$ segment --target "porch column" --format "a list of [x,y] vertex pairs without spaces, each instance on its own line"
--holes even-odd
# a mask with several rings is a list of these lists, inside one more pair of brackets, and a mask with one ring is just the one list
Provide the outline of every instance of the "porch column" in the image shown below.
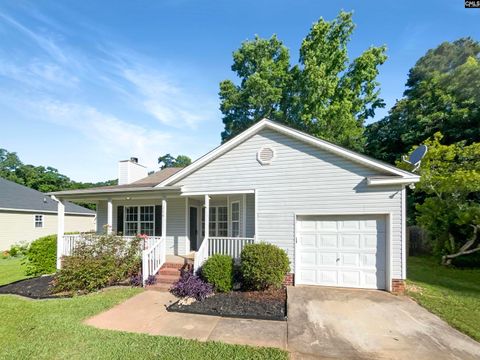
[[107,202],[107,234],[111,234],[112,233],[113,225],[113,209],[112,200],[110,197]]
[[59,199],[54,199],[57,200],[57,255],[56,268],[61,270],[61,258],[63,254],[63,242],[65,223],[65,205],[63,200]]
[[208,242],[209,234],[209,201],[210,199],[208,195],[205,195],[204,199],[205,213],[205,217],[204,221],[205,225],[204,235],[205,233],[204,239],[207,239]]
[[162,208],[161,206],[162,212],[162,223],[161,234],[162,238],[166,239],[167,229],[167,202],[165,198],[163,198],[162,201]]

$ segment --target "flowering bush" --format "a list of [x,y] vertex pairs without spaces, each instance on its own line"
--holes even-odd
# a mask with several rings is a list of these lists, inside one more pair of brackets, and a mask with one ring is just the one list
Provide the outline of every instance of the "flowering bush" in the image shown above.
[[172,286],[170,290],[171,293],[178,297],[192,297],[200,301],[204,300],[207,296],[213,293],[213,286],[205,282],[198,276],[193,274],[193,272],[189,270],[182,270],[180,279],[175,283]]

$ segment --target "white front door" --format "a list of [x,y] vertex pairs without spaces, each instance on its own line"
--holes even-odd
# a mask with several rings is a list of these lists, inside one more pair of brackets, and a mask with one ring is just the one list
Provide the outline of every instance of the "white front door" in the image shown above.
[[295,284],[303,284],[361,288],[386,289],[386,215],[340,215],[338,216],[302,216],[297,218],[297,249],[298,253],[295,280]]

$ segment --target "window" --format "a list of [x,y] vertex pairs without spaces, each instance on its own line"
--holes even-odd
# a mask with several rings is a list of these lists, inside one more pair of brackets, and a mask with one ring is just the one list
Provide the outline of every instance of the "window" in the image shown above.
[[[226,237],[228,234],[228,214],[227,207],[221,206],[214,207],[209,207],[209,236],[216,237]],[[205,207],[202,210],[202,235],[205,236]]]
[[239,237],[240,235],[240,203],[238,202],[232,202],[231,205],[231,227],[232,237]]
[[127,236],[134,236],[138,234],[143,234],[153,236],[155,227],[155,221],[154,206],[125,206],[124,219],[124,234]]
[[34,224],[35,228],[43,228],[43,215],[34,215]]

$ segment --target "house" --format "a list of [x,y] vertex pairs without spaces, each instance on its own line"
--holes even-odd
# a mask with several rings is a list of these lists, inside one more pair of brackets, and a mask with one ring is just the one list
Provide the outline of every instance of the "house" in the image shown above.
[[[13,182],[0,178],[0,250],[7,250],[11,245],[19,243],[28,243],[40,237],[48,235],[55,234],[57,229],[57,202],[52,199],[47,195],[35,190]],[[96,228],[94,211],[72,203],[66,202],[65,219],[65,230],[70,232],[77,231],[84,232],[93,230]]]
[[[59,200],[59,219],[64,215],[63,200],[89,201],[97,204],[97,231],[101,232],[105,224],[111,231],[131,236],[141,233],[151,236],[151,241],[143,256],[144,276],[157,271],[168,254],[185,255],[194,252],[195,269],[213,253],[225,253],[237,258],[245,244],[262,241],[276,244],[287,252],[291,262],[292,273],[287,279],[297,284],[383,289],[394,291],[401,287],[406,276],[405,204],[406,200],[406,186],[419,180],[418,176],[272,121],[264,119],[184,168],[172,168],[159,171],[149,176],[135,158],[119,163],[119,186],[53,193]],[[64,229],[61,223],[58,231],[61,239]],[[58,246],[65,248],[71,246],[65,243]]]

